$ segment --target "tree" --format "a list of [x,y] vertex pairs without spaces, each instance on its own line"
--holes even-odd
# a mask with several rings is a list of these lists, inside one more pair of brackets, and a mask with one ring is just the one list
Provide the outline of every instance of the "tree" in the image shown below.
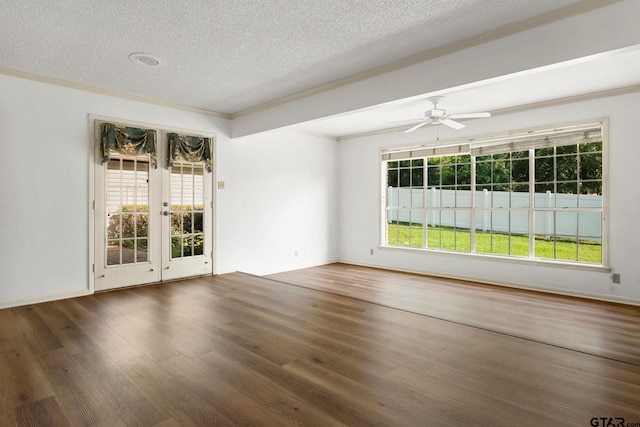
[[[534,180],[536,184],[534,191],[543,193],[547,191],[572,194],[602,194],[602,141],[562,146],[539,148],[534,150]],[[471,186],[471,154],[431,157],[426,158],[426,166],[423,159],[400,160],[387,163],[387,185],[393,187],[420,187],[443,188],[455,186],[459,189]],[[516,151],[475,157],[475,182],[477,190],[528,192],[530,176],[529,163],[530,150]]]

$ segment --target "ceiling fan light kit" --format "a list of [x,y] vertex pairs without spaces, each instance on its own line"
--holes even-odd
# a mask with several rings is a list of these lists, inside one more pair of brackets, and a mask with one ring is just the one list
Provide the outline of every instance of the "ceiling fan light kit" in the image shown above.
[[444,99],[444,96],[434,96],[426,99],[433,104],[433,108],[424,113],[424,119],[417,119],[421,121],[404,132],[408,133],[430,124],[437,125],[442,124],[457,130],[465,127],[465,125],[455,120],[456,119],[487,118],[491,116],[491,113],[485,112],[454,114],[448,115],[444,109],[438,108],[438,104]]

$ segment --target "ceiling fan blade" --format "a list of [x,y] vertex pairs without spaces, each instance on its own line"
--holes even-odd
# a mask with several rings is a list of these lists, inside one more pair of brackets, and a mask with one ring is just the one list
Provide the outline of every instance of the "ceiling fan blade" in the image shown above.
[[463,124],[450,119],[441,119],[440,122],[441,123],[454,129],[461,129],[465,127],[465,125]]
[[477,113],[471,113],[455,114],[449,115],[449,118],[456,119],[478,118],[482,118],[491,117],[491,113],[489,112],[479,112]]
[[423,122],[418,124],[405,131],[405,133],[408,133],[413,131],[421,127],[431,123],[430,121],[425,121]]

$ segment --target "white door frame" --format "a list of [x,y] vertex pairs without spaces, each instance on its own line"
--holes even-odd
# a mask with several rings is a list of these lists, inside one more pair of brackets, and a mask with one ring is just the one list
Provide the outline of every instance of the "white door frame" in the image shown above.
[[[210,175],[210,184],[205,194],[205,199],[209,207],[210,214],[205,223],[205,233],[209,233],[208,244],[204,250],[211,253],[211,260],[207,268],[191,272],[188,276],[198,276],[208,274],[216,274],[217,269],[216,242],[216,191],[215,186],[217,169],[216,164],[217,145],[215,133],[181,128],[175,128],[156,124],[133,121],[125,119],[89,114],[88,119],[88,132],[90,136],[89,163],[89,240],[88,255],[89,289],[90,293],[95,293],[96,271],[96,244],[102,242],[103,236],[96,236],[96,172],[97,167],[102,167],[100,151],[100,123],[105,122],[115,123],[121,125],[151,129],[155,129],[158,135],[159,163],[158,168],[162,168],[161,180],[167,180],[168,172],[164,173],[166,168],[163,157],[167,152],[166,144],[166,136],[167,132],[173,132],[211,138],[213,142],[212,152],[213,160],[213,171]],[[186,274],[168,278],[170,280],[177,277],[187,277]],[[159,223],[165,224],[164,218]],[[162,258],[161,263],[166,262]]]

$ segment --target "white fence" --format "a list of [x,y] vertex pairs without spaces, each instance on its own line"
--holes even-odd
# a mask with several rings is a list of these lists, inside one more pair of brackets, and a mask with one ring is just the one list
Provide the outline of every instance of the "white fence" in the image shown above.
[[[397,221],[423,224],[425,212],[424,207],[426,202],[427,225],[435,226],[444,226],[470,229],[471,225],[470,209],[472,192],[468,190],[456,190],[420,189],[388,187],[387,194],[387,206],[393,209],[388,209],[387,222]],[[546,235],[577,236],[594,240],[600,240],[602,233],[602,219],[600,211],[575,211],[579,204],[580,208],[602,208],[602,196],[594,195],[554,194],[548,191],[544,193],[534,193],[534,224],[535,234]],[[529,193],[494,191],[475,191],[476,203],[475,229],[484,231],[509,232],[513,234],[528,234],[529,222]],[[568,208],[567,211],[559,210],[555,212],[547,210],[536,210],[554,207],[554,201],[557,208]],[[526,209],[509,211],[509,207]]]

